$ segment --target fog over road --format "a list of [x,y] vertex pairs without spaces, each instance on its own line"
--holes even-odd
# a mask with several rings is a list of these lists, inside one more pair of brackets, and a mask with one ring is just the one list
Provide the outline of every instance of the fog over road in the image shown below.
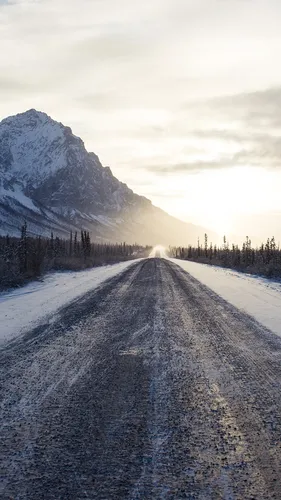
[[2,417],[4,424],[1,432],[3,473],[2,494],[3,499],[27,500],[142,499],[251,499],[260,500],[281,499],[281,339],[229,304],[167,259],[152,258],[139,262],[63,309],[53,322],[39,327],[4,347],[1,352]]

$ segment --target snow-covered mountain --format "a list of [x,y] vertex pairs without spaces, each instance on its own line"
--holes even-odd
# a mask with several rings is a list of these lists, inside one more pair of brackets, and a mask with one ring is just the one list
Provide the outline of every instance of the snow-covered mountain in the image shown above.
[[120,241],[120,240],[170,244],[178,244],[193,241],[199,236],[203,237],[204,229],[177,220],[156,207],[147,199],[136,194],[123,183],[114,177],[109,167],[103,167],[95,154],[86,151],[83,141],[72,133],[71,129],[53,120],[47,114],[33,110],[4,119],[0,124],[0,234],[18,234],[23,221],[26,219],[30,233],[48,235],[52,232],[65,236],[69,231],[83,228],[90,231],[94,238]]

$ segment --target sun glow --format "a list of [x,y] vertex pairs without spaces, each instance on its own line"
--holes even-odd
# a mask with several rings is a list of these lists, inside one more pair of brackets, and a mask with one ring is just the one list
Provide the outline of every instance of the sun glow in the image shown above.
[[152,250],[149,257],[152,258],[158,257],[160,258],[164,258],[166,255],[166,250],[164,246],[160,245],[156,245]]
[[274,209],[279,197],[279,189],[280,183],[276,184],[274,181],[274,175],[262,168],[244,167],[237,167],[232,169],[226,169],[222,171],[212,172],[203,172],[200,177],[202,182],[201,189],[199,187],[201,210],[199,207],[198,216],[200,223],[208,226],[220,235],[230,233],[234,230],[236,218],[245,215],[257,213],[262,210],[267,211]]
[[[245,216],[273,211],[280,211],[280,198],[281,172],[255,167],[245,167],[229,168],[190,173],[174,174],[157,180],[157,189],[153,196],[149,194],[154,203],[173,215],[183,220],[208,228],[221,236],[239,232],[239,223]],[[160,192],[169,192],[169,196],[162,197]],[[248,230],[248,235],[255,230],[251,226]]]

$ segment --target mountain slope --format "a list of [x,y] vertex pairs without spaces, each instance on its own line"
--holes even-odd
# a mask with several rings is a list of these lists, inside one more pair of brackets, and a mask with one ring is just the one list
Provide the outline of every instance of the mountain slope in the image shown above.
[[51,231],[61,235],[67,235],[70,230],[83,229],[89,230],[94,238],[110,240],[120,240],[170,244],[183,244],[203,236],[204,229],[180,221],[170,216],[163,211],[153,206],[149,200],[136,194],[123,183],[114,177],[109,167],[103,167],[95,153],[88,153],[82,140],[74,135],[70,128],[53,120],[47,114],[34,110],[30,110],[24,113],[4,119],[0,124],[0,233],[18,234],[22,222],[26,218],[30,232],[37,234],[49,235]]

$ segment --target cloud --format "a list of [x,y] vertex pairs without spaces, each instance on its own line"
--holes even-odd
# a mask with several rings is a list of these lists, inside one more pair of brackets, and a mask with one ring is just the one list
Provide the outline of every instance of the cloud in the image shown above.
[[[149,172],[159,175],[171,173],[184,173],[233,167],[243,164],[278,167],[281,153],[277,129],[280,125],[281,87],[271,85],[281,76],[276,62],[270,62],[281,47],[278,24],[273,22],[280,9],[277,3],[274,16],[264,2],[253,19],[253,6],[251,2],[200,0],[196,2],[181,0],[145,0],[137,4],[128,0],[53,0],[32,1],[21,0],[0,6],[1,40],[0,69],[0,100],[2,117],[32,107],[39,108],[72,127],[86,141],[88,149],[96,151],[106,163],[115,165],[117,176],[126,166],[128,178],[133,165],[143,177]],[[267,91],[247,92],[247,88],[259,88],[271,84]],[[253,47],[259,48],[262,40],[262,49],[253,51]],[[263,64],[266,58],[270,67]],[[239,26],[239,42],[236,34]]]
[[281,87],[277,86],[260,91],[239,94],[211,100],[207,105],[210,110],[233,119],[238,119],[242,121],[245,126],[255,128],[259,130],[265,127],[274,127],[281,125]]
[[178,138],[185,138],[186,144],[179,152],[180,160],[147,165],[148,171],[161,175],[171,173],[187,173],[197,171],[246,166],[250,167],[281,168],[281,87],[275,87],[261,91],[237,94],[211,99],[187,103],[174,115],[171,123],[168,127],[170,140]]
[[248,92],[242,93],[235,95],[224,96],[224,97],[214,99],[210,102],[216,107],[228,108],[229,106],[233,106],[241,108],[248,107],[256,108],[259,107],[270,106],[271,109],[277,103],[281,104],[281,86],[278,86],[270,88],[253,92]]
[[32,83],[33,82],[27,82],[19,81],[18,79],[6,77],[4,75],[0,75],[0,92],[2,92],[9,95],[12,94],[16,94],[20,92],[29,92],[27,93],[33,92],[37,89],[36,88]]
[[86,38],[81,41],[75,41],[72,46],[69,47],[69,55],[75,60],[77,58],[88,61],[94,60],[95,61],[101,61],[108,63],[117,59],[118,61],[138,56],[143,56],[145,53],[144,46],[140,36],[135,36],[129,33],[111,32],[113,33],[101,33]]
[[149,172],[156,174],[164,174],[168,175],[181,174],[188,174],[191,172],[198,172],[204,170],[217,169],[224,168],[236,165],[234,158],[227,158],[211,161],[203,161],[187,162],[172,164],[164,165],[166,164],[158,164],[146,166],[145,169]]

